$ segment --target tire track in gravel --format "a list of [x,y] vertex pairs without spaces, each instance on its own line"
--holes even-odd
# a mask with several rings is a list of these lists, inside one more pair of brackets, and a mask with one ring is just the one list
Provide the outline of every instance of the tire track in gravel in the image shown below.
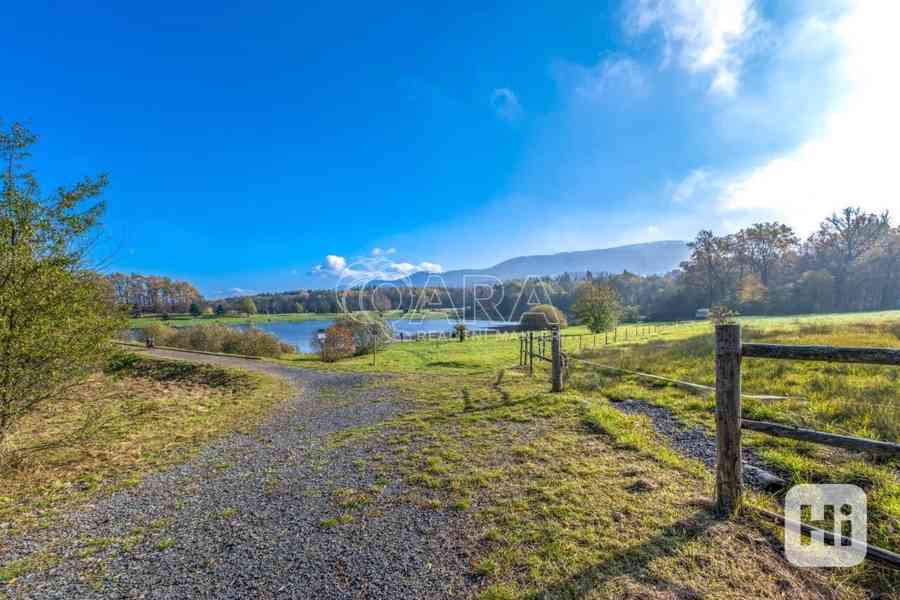
[[[212,443],[185,464],[145,477],[140,486],[110,495],[69,515],[52,529],[14,537],[0,551],[0,565],[50,548],[63,559],[49,570],[24,575],[1,591],[11,598],[261,598],[314,598],[417,599],[466,597],[475,583],[468,577],[470,558],[465,542],[463,515],[432,510],[402,499],[409,490],[389,464],[383,472],[365,467],[385,450],[376,438],[335,447],[327,442],[330,435],[354,427],[377,424],[408,409],[394,391],[366,375],[326,373],[243,359],[155,350],[152,355],[262,371],[289,379],[299,391],[253,433],[235,433]],[[370,503],[349,508],[340,501],[340,490],[370,490]],[[339,519],[348,513],[355,518],[346,524]],[[96,540],[104,540],[98,552]]]

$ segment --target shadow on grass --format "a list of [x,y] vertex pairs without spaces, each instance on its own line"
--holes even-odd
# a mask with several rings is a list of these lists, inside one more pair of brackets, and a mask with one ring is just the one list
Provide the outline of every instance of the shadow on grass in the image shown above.
[[649,564],[656,559],[673,555],[682,547],[699,537],[718,521],[710,509],[704,508],[690,516],[666,527],[659,534],[645,542],[632,547],[600,563],[593,565],[571,576],[528,597],[537,600],[577,600],[587,597],[598,586],[622,575],[628,575],[638,582],[656,587],[661,587],[681,598],[700,598],[704,595],[700,592],[672,582],[649,571]]

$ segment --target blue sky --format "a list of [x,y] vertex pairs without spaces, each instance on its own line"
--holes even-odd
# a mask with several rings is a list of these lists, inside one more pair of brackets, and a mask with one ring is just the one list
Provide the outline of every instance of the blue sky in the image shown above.
[[444,6],[273,2],[5,3],[0,18],[8,27],[0,43],[4,64],[0,119],[25,122],[42,137],[33,165],[48,189],[100,171],[111,175],[105,237],[96,256],[107,268],[188,278],[208,296],[328,286],[340,275],[394,276],[417,269],[484,267],[516,255],[586,249],[659,239],[689,239],[700,227],[726,233],[754,221],[779,219],[807,234],[828,212],[851,203],[873,210],[899,207],[896,178],[900,78],[894,63],[900,51],[894,27],[900,20],[898,2],[718,0],[714,2],[633,0],[622,2],[451,3]]

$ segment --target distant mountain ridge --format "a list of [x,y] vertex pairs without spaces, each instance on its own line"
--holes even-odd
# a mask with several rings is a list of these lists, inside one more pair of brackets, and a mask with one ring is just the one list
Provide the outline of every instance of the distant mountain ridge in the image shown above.
[[669,240],[663,241],[633,244],[609,248],[544,255],[522,256],[509,259],[485,269],[466,269],[449,271],[436,275],[425,272],[417,272],[408,277],[409,284],[414,287],[424,286],[430,277],[433,284],[442,280],[449,287],[462,287],[466,276],[496,277],[501,280],[521,279],[531,276],[551,276],[566,273],[620,273],[625,270],[640,275],[663,274],[678,268],[679,264],[689,257],[690,251],[685,241]]

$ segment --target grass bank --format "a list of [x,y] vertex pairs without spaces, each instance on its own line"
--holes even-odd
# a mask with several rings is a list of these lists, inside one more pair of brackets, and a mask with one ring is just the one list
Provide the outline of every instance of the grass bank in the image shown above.
[[0,539],[24,528],[51,525],[63,509],[82,503],[97,495],[139,483],[143,475],[170,464],[183,461],[206,442],[229,431],[251,427],[276,403],[290,395],[289,385],[277,377],[182,362],[165,361],[122,354],[105,373],[98,374],[74,390],[62,401],[44,404],[40,410],[20,420],[9,437],[0,457],[0,478],[4,483],[0,495]]
[[[672,388],[575,367],[565,394],[550,394],[546,368],[537,365],[533,380],[518,368],[518,341],[500,336],[476,340],[393,344],[375,358],[359,357],[328,365],[328,369],[395,373],[394,384],[408,396],[414,410],[384,426],[337,436],[337,443],[350,443],[358,436],[379,436],[415,491],[411,501],[436,509],[469,512],[471,542],[480,552],[472,568],[483,598],[785,598],[857,598],[900,595],[900,575],[871,563],[849,570],[796,569],[784,560],[780,529],[748,515],[722,523],[711,514],[712,477],[699,462],[681,457],[659,441],[646,417],[625,415],[614,408],[616,400],[638,398],[669,407],[687,421],[711,427],[712,401]],[[778,363],[748,365],[747,392],[791,393],[799,399],[775,404],[747,404],[750,415],[888,439],[893,433],[898,392],[895,369]],[[874,463],[841,451],[748,435],[748,439],[765,458],[796,481],[835,481],[855,483],[869,491],[870,541],[898,551],[900,487],[896,463]],[[583,356],[704,383],[712,383],[711,326],[705,322],[671,328],[652,338],[581,350]],[[748,337],[778,342],[897,346],[892,323],[900,312],[874,314],[751,319]],[[750,502],[777,510],[777,498],[751,493]],[[388,461],[376,456],[366,468],[378,469]],[[321,367],[312,356],[290,362]],[[583,333],[574,327],[565,334]]]

